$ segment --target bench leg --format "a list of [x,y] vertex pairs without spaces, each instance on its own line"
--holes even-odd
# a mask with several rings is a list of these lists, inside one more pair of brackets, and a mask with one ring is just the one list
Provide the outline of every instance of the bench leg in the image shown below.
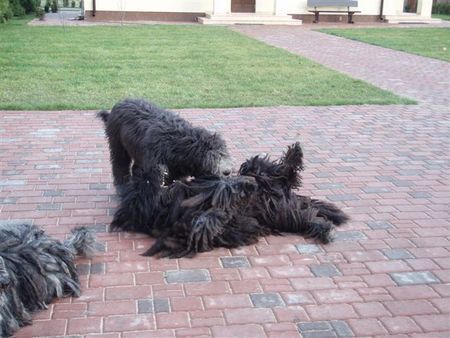
[[353,24],[354,23],[353,18],[353,14],[355,13],[351,12],[348,12],[348,22],[349,24]]
[[317,11],[313,14],[315,15],[315,19],[314,19],[313,23],[319,23],[319,11]]

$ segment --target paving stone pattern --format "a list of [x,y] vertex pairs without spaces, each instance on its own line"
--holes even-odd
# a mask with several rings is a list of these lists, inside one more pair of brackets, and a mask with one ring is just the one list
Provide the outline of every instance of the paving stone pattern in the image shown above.
[[[17,337],[129,338],[134,337],[319,337],[376,336],[446,337],[450,335],[449,186],[449,127],[448,88],[448,64],[353,42],[343,42],[301,29],[257,27],[239,27],[248,34],[303,54],[324,63],[353,57],[368,64],[378,55],[377,71],[353,66],[374,82],[400,77],[402,87],[378,84],[420,100],[420,105],[391,106],[291,107],[181,110],[180,114],[194,123],[223,133],[237,165],[249,155],[266,152],[278,157],[288,145],[299,139],[304,148],[306,166],[301,193],[333,201],[351,215],[352,221],[337,231],[339,240],[323,245],[293,235],[265,237],[254,245],[232,250],[220,249],[201,254],[192,259],[157,259],[140,256],[154,241],[142,235],[106,232],[117,202],[112,184],[107,146],[100,121],[94,118],[96,112],[0,112],[0,223],[32,222],[43,226],[48,233],[62,239],[77,225],[91,226],[105,247],[94,258],[77,260],[83,292],[80,298],[68,298],[52,303],[47,310],[35,313],[33,325],[19,330]],[[408,66],[409,73],[401,70],[412,59],[418,67]],[[328,53],[319,55],[326,44]]]
[[297,324],[298,330],[301,334],[303,338],[319,338],[342,337],[354,337],[354,334],[351,329],[345,321],[334,320],[332,321],[306,322],[301,322]]

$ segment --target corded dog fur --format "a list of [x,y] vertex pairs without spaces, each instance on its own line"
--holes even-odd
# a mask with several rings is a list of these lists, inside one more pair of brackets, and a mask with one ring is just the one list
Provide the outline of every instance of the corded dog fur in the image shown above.
[[93,253],[95,240],[93,235],[85,228],[74,229],[70,238],[63,242],[54,239],[45,234],[43,230],[35,226],[27,224],[13,225],[0,225],[0,337],[8,337],[21,327],[32,323],[32,313],[40,309],[45,309],[54,297],[80,296],[80,287],[74,261],[75,255],[89,256]]
[[[129,172],[137,169],[148,184],[143,187],[145,194],[141,194],[142,212],[139,212],[142,222],[149,222],[156,214],[161,191],[160,186],[163,182],[163,174],[167,169],[166,183],[170,183],[174,180],[189,176],[193,176],[229,174],[231,170],[231,160],[225,143],[221,136],[210,132],[203,128],[195,127],[174,113],[158,107],[152,103],[136,99],[127,99],[116,104],[110,112],[102,111],[97,114],[103,121],[105,125],[105,130],[109,143],[111,163],[114,180],[118,193],[123,195],[124,185],[131,181],[135,182]],[[122,230],[136,230],[133,226],[129,229],[126,225]]]
[[122,194],[122,202],[115,216],[112,224],[114,228],[125,228],[147,233],[157,239],[155,243],[144,255],[167,256],[173,258],[194,255],[198,252],[210,251],[215,247],[232,248],[257,242],[260,236],[285,232],[294,233],[317,239],[324,243],[330,242],[330,233],[334,227],[342,224],[348,220],[348,216],[335,206],[330,203],[295,194],[292,190],[300,187],[301,181],[300,173],[303,168],[303,155],[299,142],[290,147],[280,160],[272,161],[266,156],[253,157],[242,164],[238,175],[227,177],[210,176],[197,178],[191,181],[178,181],[163,189],[159,200],[158,213],[152,221],[143,223],[140,214],[146,210],[138,197],[142,192],[135,186],[146,186],[146,178],[137,172]]
[[[101,110],[97,115],[105,123],[105,131],[109,142],[110,154],[114,182],[120,194],[123,185],[130,181],[130,166],[139,168],[151,182],[150,184],[155,190],[146,197],[148,201],[147,207],[157,205],[162,177],[159,173],[155,175],[155,171],[167,171],[166,183],[170,183],[174,180],[190,176],[214,175],[229,174],[231,170],[231,160],[225,143],[221,136],[199,127],[195,127],[174,113],[158,107],[152,103],[136,99],[127,99],[116,104],[109,113]],[[155,210],[147,210],[147,215],[153,215]]]

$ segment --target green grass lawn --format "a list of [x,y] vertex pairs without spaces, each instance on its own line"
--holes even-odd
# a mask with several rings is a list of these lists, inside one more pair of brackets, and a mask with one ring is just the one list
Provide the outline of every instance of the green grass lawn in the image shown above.
[[366,29],[323,29],[319,31],[384,47],[420,55],[443,60],[450,61],[450,28],[368,28]]
[[442,19],[443,20],[450,21],[450,15],[442,14],[434,14],[433,13],[432,18]]
[[243,36],[224,27],[208,27],[197,25],[163,25],[141,26],[41,27],[24,25],[24,21],[14,21],[0,26],[0,109],[25,110],[90,109],[111,108],[114,103],[126,97],[142,97],[169,108],[202,107],[223,107],[297,105],[389,104],[414,103],[410,100],[399,97],[361,81],[355,80],[302,58]]

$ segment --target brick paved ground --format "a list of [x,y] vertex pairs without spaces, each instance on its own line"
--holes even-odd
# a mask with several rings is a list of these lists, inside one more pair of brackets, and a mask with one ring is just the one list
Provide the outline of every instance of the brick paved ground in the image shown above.
[[[100,121],[95,120],[93,112],[0,112],[0,222],[27,220],[43,225],[49,233],[62,238],[72,227],[83,224],[95,227],[99,239],[106,244],[106,250],[91,260],[78,260],[78,266],[82,275],[83,295],[77,299],[65,299],[50,305],[48,310],[36,314],[34,324],[19,331],[17,337],[123,337],[297,337],[301,334],[306,337],[384,336],[445,337],[450,335],[449,185],[449,133],[448,83],[439,83],[449,79],[448,64],[441,63],[435,68],[436,61],[418,57],[426,72],[396,72],[392,64],[405,62],[397,52],[375,49],[385,62],[379,62],[380,71],[388,67],[403,83],[398,91],[419,99],[420,106],[400,106],[291,107],[203,110],[183,110],[180,114],[195,123],[223,133],[237,164],[248,156],[263,151],[279,155],[286,145],[300,139],[304,146],[306,160],[303,193],[335,202],[352,215],[352,221],[338,231],[335,243],[319,245],[296,236],[266,237],[256,245],[230,251],[223,249],[199,255],[193,259],[167,260],[150,259],[139,256],[153,241],[140,235],[109,233],[105,231],[116,203],[112,186],[106,145]],[[279,40],[289,33],[291,46],[301,45],[305,35],[275,28],[260,38]],[[352,50],[329,47],[328,53],[344,60],[354,54]],[[368,72],[360,76],[373,83],[383,79]],[[249,35],[263,27],[244,28]],[[418,85],[423,78],[440,80],[431,81]],[[389,78],[379,85],[389,88]]]

